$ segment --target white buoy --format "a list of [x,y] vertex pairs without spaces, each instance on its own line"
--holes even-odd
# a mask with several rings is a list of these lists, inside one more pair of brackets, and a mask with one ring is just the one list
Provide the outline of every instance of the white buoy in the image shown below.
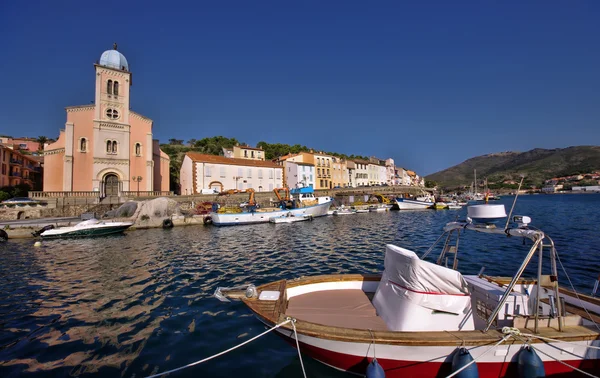
[[41,247],[42,245],[41,241],[37,241],[34,243],[34,247]]

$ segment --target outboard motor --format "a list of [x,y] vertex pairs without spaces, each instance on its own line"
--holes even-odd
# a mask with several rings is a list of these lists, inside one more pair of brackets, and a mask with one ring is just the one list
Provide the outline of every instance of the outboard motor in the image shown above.
[[36,237],[40,236],[40,234],[47,230],[53,229],[55,228],[54,225],[47,225],[40,229],[40,230],[33,232],[32,233],[33,236]]
[[8,239],[8,235],[5,230],[0,230],[0,241],[7,241]]

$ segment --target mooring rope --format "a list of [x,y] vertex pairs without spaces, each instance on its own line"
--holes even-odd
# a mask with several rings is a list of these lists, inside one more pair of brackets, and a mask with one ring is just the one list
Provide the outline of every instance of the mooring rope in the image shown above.
[[292,325],[294,333],[297,349],[298,354],[302,370],[304,378],[308,378],[307,377],[303,363],[302,357],[301,355],[297,332],[295,324],[296,320],[294,319],[289,318],[287,319],[292,320]]
[[546,341],[565,343],[582,346],[593,349],[600,350],[600,347],[598,346],[591,345],[578,342],[574,341],[569,341],[554,339],[546,337],[539,336],[534,334],[524,333],[520,333],[521,336],[523,336],[531,338],[537,338]]
[[[293,319],[289,318],[256,336],[228,349],[218,353],[214,355],[192,363],[188,364],[184,366],[160,373],[154,374],[145,378],[154,378],[182,370],[191,367],[195,366],[208,361],[232,351],[249,343],[286,324],[291,322],[294,327],[294,333],[296,333]],[[297,333],[296,336],[296,341],[298,344],[297,337]],[[303,372],[304,372],[304,366],[302,365]],[[300,352],[298,347],[298,351],[300,355]],[[301,363],[302,364],[302,359],[300,359]],[[306,377],[306,373],[304,376]]]

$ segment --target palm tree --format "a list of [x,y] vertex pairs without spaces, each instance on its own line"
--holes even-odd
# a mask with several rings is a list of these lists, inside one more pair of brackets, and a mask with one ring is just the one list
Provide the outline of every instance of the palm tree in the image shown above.
[[48,143],[49,139],[45,136],[39,136],[36,140],[37,143],[39,143],[38,151],[42,151],[44,148],[44,144],[47,143]]

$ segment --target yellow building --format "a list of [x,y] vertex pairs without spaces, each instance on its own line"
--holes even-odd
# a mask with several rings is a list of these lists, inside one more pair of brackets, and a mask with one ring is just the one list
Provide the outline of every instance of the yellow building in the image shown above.
[[256,148],[248,146],[235,146],[232,148],[223,148],[224,156],[228,158],[247,159],[252,160],[256,160],[265,161],[265,155],[264,150],[260,148]]
[[314,153],[314,156],[316,172],[315,189],[329,189],[333,188],[332,173],[332,161],[333,157],[322,153]]
[[333,186],[334,188],[339,187],[341,188],[350,186],[348,169],[346,160],[341,158],[336,157],[332,157],[332,170],[333,168],[332,178]]

